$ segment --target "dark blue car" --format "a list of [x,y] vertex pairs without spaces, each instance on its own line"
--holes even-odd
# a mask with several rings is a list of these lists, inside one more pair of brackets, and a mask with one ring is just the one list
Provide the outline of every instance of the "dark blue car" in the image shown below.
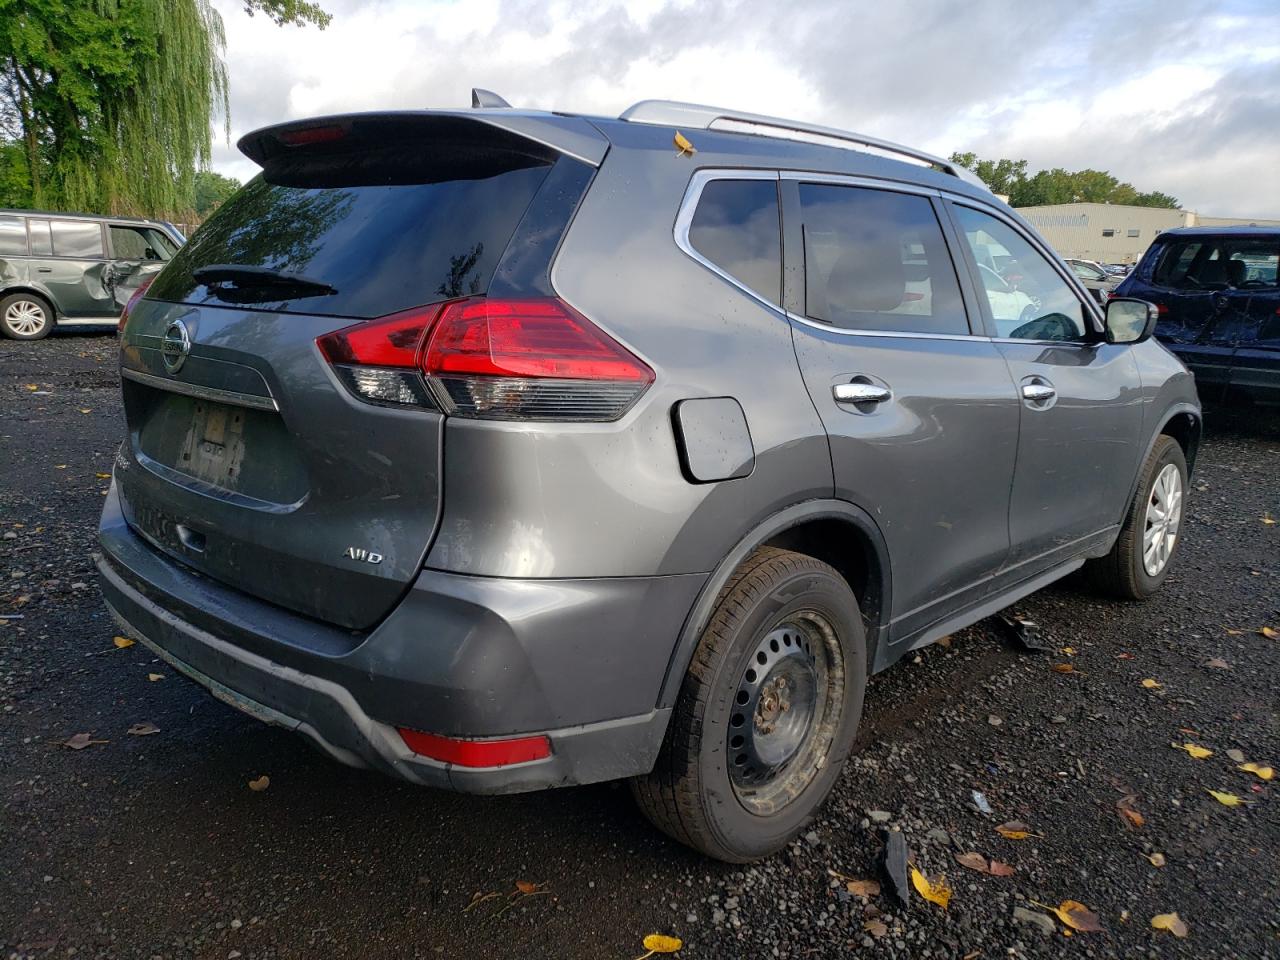
[[1159,235],[1134,271],[1118,287],[1114,296],[1139,298],[1157,304],[1161,316],[1155,333],[1196,375],[1201,400],[1245,399],[1261,404],[1280,405],[1280,279],[1277,268],[1280,257],[1280,227],[1178,228]]

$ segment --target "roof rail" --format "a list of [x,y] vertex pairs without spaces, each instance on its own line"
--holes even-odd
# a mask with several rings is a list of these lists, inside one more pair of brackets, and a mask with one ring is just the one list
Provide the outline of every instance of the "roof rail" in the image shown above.
[[[711,106],[664,100],[644,100],[632,105],[619,116],[624,121],[741,133],[788,139],[802,139],[788,134],[802,134],[822,137],[886,152],[918,161],[985,190],[990,188],[971,170],[953,162],[916,149],[870,136],[829,127]],[[735,125],[742,125],[758,129],[743,129]]]

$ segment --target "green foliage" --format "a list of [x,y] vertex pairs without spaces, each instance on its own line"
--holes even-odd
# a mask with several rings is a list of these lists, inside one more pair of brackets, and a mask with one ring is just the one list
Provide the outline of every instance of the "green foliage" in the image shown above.
[[239,180],[210,171],[199,171],[195,177],[195,212],[201,218],[205,217],[241,187]]
[[[208,0],[0,0],[0,137],[19,143],[24,157],[28,206],[188,219],[194,207],[196,170],[207,167],[212,146],[211,123],[219,114],[229,130],[227,79],[222,57],[225,41],[222,19]],[[260,10],[277,23],[328,23],[328,16],[315,5],[297,0],[245,0],[246,11]]]
[[1009,196],[1011,205],[1017,207],[1078,202],[1093,202],[1171,208],[1176,209],[1179,205],[1176,198],[1160,192],[1141,193],[1129,183],[1122,182],[1108,172],[1089,169],[1074,172],[1059,168],[1039,171],[1028,177],[1026,160],[984,160],[970,153],[953,153],[949,160],[974,170],[995,193]]
[[25,153],[20,143],[8,141],[0,141],[0,208],[24,208],[32,206],[31,189]]

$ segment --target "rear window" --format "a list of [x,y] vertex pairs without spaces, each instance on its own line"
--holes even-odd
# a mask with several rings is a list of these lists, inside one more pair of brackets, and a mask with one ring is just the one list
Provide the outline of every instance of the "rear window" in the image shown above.
[[1153,274],[1153,282],[1165,287],[1190,290],[1221,290],[1231,288],[1249,289],[1278,286],[1277,264],[1280,259],[1280,239],[1220,237],[1199,237],[1194,239],[1168,241],[1159,255]]
[[[252,308],[368,318],[450,298],[483,293],[507,244],[551,166],[546,158],[514,151],[416,140],[381,148],[362,147],[348,152],[272,159],[265,170],[221,206],[176,255],[151,288],[149,296],[163,300],[236,304]],[[315,282],[287,289],[251,280],[202,283],[194,274],[200,268],[217,264],[254,267],[301,277]]]

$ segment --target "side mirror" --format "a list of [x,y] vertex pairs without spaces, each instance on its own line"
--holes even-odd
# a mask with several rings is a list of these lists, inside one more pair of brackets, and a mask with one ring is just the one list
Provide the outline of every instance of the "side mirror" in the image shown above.
[[1158,308],[1153,304],[1142,300],[1127,298],[1114,298],[1107,302],[1105,314],[1106,340],[1110,343],[1125,344],[1138,343],[1150,338],[1154,333],[1159,316]]

